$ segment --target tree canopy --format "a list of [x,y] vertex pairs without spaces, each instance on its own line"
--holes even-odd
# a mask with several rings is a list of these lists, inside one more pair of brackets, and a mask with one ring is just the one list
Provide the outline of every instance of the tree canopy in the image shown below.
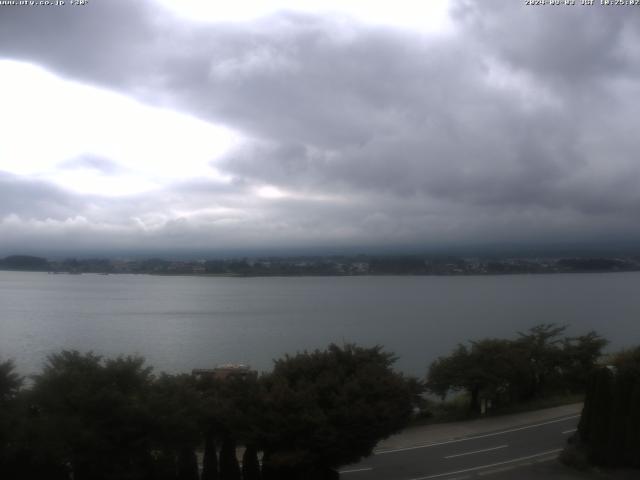
[[594,464],[612,467],[629,467],[640,468],[640,374],[640,347],[619,352],[612,360],[608,366],[601,367],[592,372],[578,429],[578,448],[584,451],[589,460]]
[[292,357],[288,356],[276,362],[272,374],[264,379],[266,414],[262,441],[268,461],[275,466],[288,465],[319,466],[333,468],[356,461],[370,453],[378,441],[403,428],[407,423],[412,412],[413,391],[407,379],[392,370],[393,355],[382,351],[381,347],[363,348],[352,345],[330,345],[326,350],[301,353]]
[[444,398],[449,392],[464,391],[469,395],[471,412],[480,412],[480,398],[491,400],[494,404],[506,404],[529,400],[553,392],[584,391],[589,373],[593,370],[607,342],[594,331],[578,337],[561,337],[567,327],[550,324],[541,324],[519,334],[517,339],[486,339],[469,342],[469,346],[461,344],[449,355],[439,358],[430,365],[427,377],[427,387],[431,392]]
[[[331,469],[368,455],[379,440],[402,428],[409,419],[418,383],[391,370],[394,357],[379,347],[367,348],[331,345],[325,350],[288,356],[276,361],[272,372],[258,376],[201,379],[187,374],[155,374],[141,357],[104,358],[90,352],[64,351],[50,356],[31,386],[25,389],[11,362],[0,363],[0,479],[98,480],[136,479],[153,480],[245,480],[276,478],[334,478]],[[245,446],[242,470],[238,462],[236,446]],[[196,452],[203,449],[203,470],[200,476]],[[258,458],[258,452],[263,452],[262,469]]]

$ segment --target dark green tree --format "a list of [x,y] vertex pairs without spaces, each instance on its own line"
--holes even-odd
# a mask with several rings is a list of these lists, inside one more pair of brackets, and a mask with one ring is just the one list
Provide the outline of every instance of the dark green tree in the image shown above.
[[526,360],[523,351],[518,344],[511,341],[498,339],[487,339],[471,343],[470,348],[460,344],[450,356],[440,358],[431,364],[427,377],[427,388],[432,392],[444,398],[449,392],[464,391],[469,395],[469,408],[471,413],[479,413],[481,408],[480,399],[486,399],[498,404],[503,403],[510,403],[519,393],[522,375],[526,368]]
[[150,441],[148,433],[150,419],[144,398],[152,380],[151,369],[144,366],[144,360],[135,356],[104,361],[100,357],[89,353],[84,355],[74,351],[64,351],[49,357],[42,374],[35,377],[31,400],[39,443],[36,450],[40,456],[46,454],[69,466],[75,480],[92,479],[141,478],[149,468]]
[[219,480],[218,467],[217,447],[216,444],[215,431],[210,426],[209,428],[205,427],[205,443],[203,457],[203,468],[201,478],[201,480]]
[[159,452],[160,464],[158,468],[162,468],[165,472],[172,471],[177,472],[178,479],[191,480],[197,478],[197,460],[194,452],[204,439],[202,427],[203,406],[201,396],[194,379],[191,375],[171,375],[163,373],[155,381],[151,387],[147,403],[149,414],[153,416],[152,428],[153,450]]
[[265,407],[262,419],[260,444],[264,451],[263,478],[321,478],[339,466],[354,462],[369,454],[378,441],[403,428],[411,417],[412,409],[413,388],[405,378],[391,369],[394,359],[393,355],[382,351],[382,347],[364,348],[349,344],[342,347],[331,345],[325,350],[301,353],[275,361],[273,373],[262,378],[265,398]]
[[620,353],[613,360],[613,365],[596,369],[590,379],[584,406],[578,429],[579,446],[584,449],[590,461],[598,465],[614,467],[640,467],[640,415],[638,407],[640,403],[640,347]]
[[241,480],[241,473],[236,454],[236,442],[230,435],[223,439],[220,455],[220,480]]
[[612,395],[614,380],[612,372],[606,368],[602,368],[595,371],[588,388],[582,413],[578,428],[582,441],[589,445],[588,455],[594,462],[606,464],[609,453],[610,430],[613,401]]
[[261,480],[260,466],[257,453],[257,448],[253,445],[247,446],[243,455],[242,468],[242,480]]
[[549,388],[557,387],[561,382],[561,367],[563,362],[562,339],[560,335],[568,328],[551,323],[537,325],[531,328],[526,332],[520,332],[518,342],[526,357],[528,367],[526,376],[527,384],[520,393],[523,400],[529,400],[540,396]]
[[572,338],[559,337],[566,328],[550,324],[542,324],[532,328],[514,340],[498,339],[486,339],[478,341],[471,341],[469,346],[460,344],[450,355],[439,358],[430,365],[426,384],[429,391],[443,398],[450,392],[463,391],[469,396],[470,412],[479,413],[481,399],[491,400],[494,405],[505,405],[511,403],[527,401],[533,398],[552,393],[585,392],[588,374],[595,368],[606,341],[595,332]]
[[588,379],[597,367],[597,362],[602,355],[602,351],[609,342],[594,331],[587,332],[587,334],[575,337],[565,338],[562,342],[562,379],[567,388],[575,392],[583,392],[587,389]]
[[181,448],[178,453],[178,480],[199,480],[197,458],[194,448],[187,444]]
[[473,388],[467,378],[467,372],[472,368],[472,358],[469,350],[464,344],[459,344],[455,350],[448,356],[442,356],[432,362],[428,370],[426,386],[429,391],[444,400],[450,392]]
[[15,372],[15,365],[12,360],[8,360],[0,363],[0,402],[4,405],[15,398],[23,384],[23,378]]
[[16,417],[19,407],[17,400],[21,388],[23,384],[23,380],[15,371],[15,366],[12,360],[8,360],[0,363],[0,478],[7,478],[14,473],[14,467],[19,467],[14,460],[17,453],[14,446],[17,439],[17,434],[16,430],[20,427],[20,423]]
[[219,462],[220,478],[230,474],[235,479],[237,462],[230,454],[230,449],[225,449],[225,444],[236,443],[249,447],[257,447],[257,442],[260,437],[259,420],[263,414],[263,396],[257,374],[252,374],[243,376],[231,375],[225,379],[215,378],[202,378],[198,383],[198,388],[201,393],[203,405],[203,413],[202,422],[206,437],[204,457],[206,470],[202,474],[213,475],[216,444],[222,445]]

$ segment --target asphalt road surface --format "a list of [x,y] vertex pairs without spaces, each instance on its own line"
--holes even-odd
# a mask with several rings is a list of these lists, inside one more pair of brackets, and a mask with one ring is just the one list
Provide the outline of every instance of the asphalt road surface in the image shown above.
[[580,415],[570,415],[564,417],[549,419],[538,423],[518,426],[499,431],[494,431],[457,439],[434,443],[380,451],[359,463],[344,468],[340,471],[342,480],[427,480],[431,479],[456,480],[482,476],[507,470],[520,465],[546,461],[556,458],[565,445],[568,437],[575,431]]

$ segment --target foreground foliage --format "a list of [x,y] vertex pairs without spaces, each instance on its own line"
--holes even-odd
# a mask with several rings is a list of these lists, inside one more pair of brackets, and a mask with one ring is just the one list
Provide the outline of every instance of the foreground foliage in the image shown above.
[[603,466],[640,468],[640,347],[619,353],[613,360],[611,366],[598,369],[591,377],[580,422],[578,428],[577,447],[585,453],[590,463]]
[[[66,351],[50,356],[42,372],[34,377],[32,387],[25,389],[11,362],[0,363],[0,479],[103,480],[200,480],[315,479],[336,478],[335,468],[368,455],[379,440],[403,428],[410,418],[418,384],[391,369],[394,358],[379,347],[367,348],[331,345],[326,350],[289,356],[276,361],[273,372],[260,376],[221,379],[209,378],[197,379],[190,375],[155,375],[140,357],[103,358],[95,354]],[[242,469],[237,458],[237,446],[244,447]],[[197,452],[202,455],[201,469],[198,463]]]
[[309,478],[312,472],[318,468],[325,471],[356,461],[370,454],[377,441],[403,428],[411,418],[413,392],[410,383],[390,369],[395,358],[378,348],[364,349],[349,345],[342,349],[332,344],[328,350],[302,354],[278,360],[271,375],[264,379],[265,410],[270,413],[264,417],[264,436],[261,442],[265,447],[265,464],[270,470],[279,472],[274,478]]
[[469,346],[461,344],[448,356],[441,357],[431,364],[427,377],[427,387],[429,391],[443,398],[449,393],[462,391],[468,395],[470,412],[476,414],[481,412],[482,402],[490,402],[492,406],[504,406],[527,402],[549,395],[585,392],[589,375],[593,371],[607,341],[593,331],[579,337],[560,337],[567,328],[551,324],[542,324],[532,328],[515,339],[487,339],[470,342]]

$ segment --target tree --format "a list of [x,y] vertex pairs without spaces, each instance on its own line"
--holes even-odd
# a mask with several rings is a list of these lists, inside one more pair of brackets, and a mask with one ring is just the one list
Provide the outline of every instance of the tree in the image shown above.
[[441,357],[431,364],[427,378],[427,389],[443,398],[451,391],[464,391],[468,394],[470,399],[469,408],[471,413],[481,413],[480,398],[490,399],[494,402],[510,403],[517,394],[524,363],[523,352],[516,343],[507,340],[493,339],[484,340],[471,342],[471,348],[461,345],[448,357]]
[[263,414],[263,394],[256,374],[239,376],[231,375],[224,379],[205,377],[199,380],[197,387],[201,393],[203,409],[202,428],[206,435],[205,444],[203,478],[216,479],[214,472],[217,465],[216,452],[216,444],[222,444],[219,462],[221,480],[227,477],[234,478],[240,475],[235,452],[235,445],[231,449],[230,445],[238,443],[245,446],[249,450],[256,450],[257,442],[260,437],[259,420]]
[[74,480],[90,479],[94,480],[116,478],[140,478],[149,468],[150,439],[148,435],[150,419],[145,399],[152,377],[150,368],[145,366],[142,357],[125,357],[105,361],[99,356],[89,353],[83,355],[75,351],[64,351],[49,357],[42,374],[36,377],[31,398],[36,413],[33,422],[37,429],[40,442],[35,449],[37,453],[48,452],[61,463],[70,465]]
[[203,480],[219,480],[218,469],[218,463],[215,434],[214,430],[211,427],[205,430],[205,442],[203,458],[203,468],[201,478]]
[[470,370],[472,360],[469,350],[465,345],[459,344],[455,350],[448,356],[442,356],[432,362],[428,370],[426,386],[429,391],[444,400],[451,391],[466,390],[470,387],[465,374]]
[[18,375],[15,371],[15,365],[12,360],[8,360],[0,363],[0,404],[4,405],[8,402],[15,398],[23,384],[23,378]]
[[177,470],[178,474],[177,476],[178,480],[199,480],[197,458],[195,451],[190,445],[186,444],[179,450],[178,457],[178,466]]
[[165,471],[164,475],[170,476],[172,472],[177,472],[178,480],[190,480],[197,479],[197,459],[194,452],[203,440],[202,420],[203,410],[201,395],[192,376],[184,374],[178,375],[171,375],[163,373],[152,383],[146,405],[149,413],[154,420],[151,424],[151,437],[153,450],[160,453],[158,457],[162,462],[157,466]]
[[17,422],[15,417],[18,407],[16,400],[22,386],[23,380],[15,371],[15,366],[12,360],[8,360],[0,363],[0,477],[4,478],[10,476],[10,468],[9,463],[14,455],[11,447],[15,442]]
[[265,409],[261,424],[261,444],[264,450],[263,465],[263,478],[320,478],[320,475],[333,476],[329,471],[342,465],[354,462],[370,454],[377,442],[404,427],[412,415],[412,401],[413,389],[404,377],[390,369],[394,359],[393,355],[382,351],[382,347],[363,348],[350,344],[341,347],[332,344],[326,350],[300,353],[276,361],[273,372],[262,379],[265,398]]
[[552,384],[560,379],[560,368],[564,359],[561,347],[562,339],[558,337],[568,328],[551,323],[534,326],[524,333],[520,332],[518,342],[524,351],[528,364],[528,385],[521,392],[522,399],[527,400],[540,396],[548,385]]
[[490,339],[471,341],[469,346],[460,344],[450,355],[441,357],[431,364],[427,376],[427,389],[444,399],[449,392],[462,391],[468,394],[471,413],[480,413],[480,399],[489,399],[497,405],[529,400],[547,393],[572,391],[583,392],[586,388],[588,374],[594,369],[606,341],[593,331],[579,337],[560,338],[566,327],[550,324],[542,324],[533,327],[514,340]]
[[640,467],[640,415],[638,407],[640,403],[640,347],[619,353],[613,360],[613,365],[596,369],[591,376],[583,410],[578,428],[579,446],[585,450],[590,461],[598,465],[614,467]]
[[253,445],[247,446],[243,455],[242,468],[242,480],[261,480],[260,467],[257,454],[257,448]]
[[640,346],[617,353],[613,360],[616,373],[616,382],[617,388],[614,394],[615,403],[614,412],[614,420],[611,427],[611,435],[615,436],[615,440],[612,444],[616,455],[614,460],[616,465],[640,468]]
[[590,380],[578,429],[579,434],[583,442],[590,446],[588,455],[594,460],[599,463],[608,456],[609,444],[609,435],[613,402],[612,393],[614,380],[612,372],[606,368],[600,368],[594,372]]
[[241,476],[240,469],[236,455],[236,441],[229,435],[223,440],[220,455],[220,480],[240,480]]
[[586,334],[581,336],[566,338],[562,340],[562,376],[564,384],[571,390],[577,392],[584,392],[587,387],[589,377],[597,367],[597,362],[602,355],[602,350],[609,342],[594,331],[591,331]]

